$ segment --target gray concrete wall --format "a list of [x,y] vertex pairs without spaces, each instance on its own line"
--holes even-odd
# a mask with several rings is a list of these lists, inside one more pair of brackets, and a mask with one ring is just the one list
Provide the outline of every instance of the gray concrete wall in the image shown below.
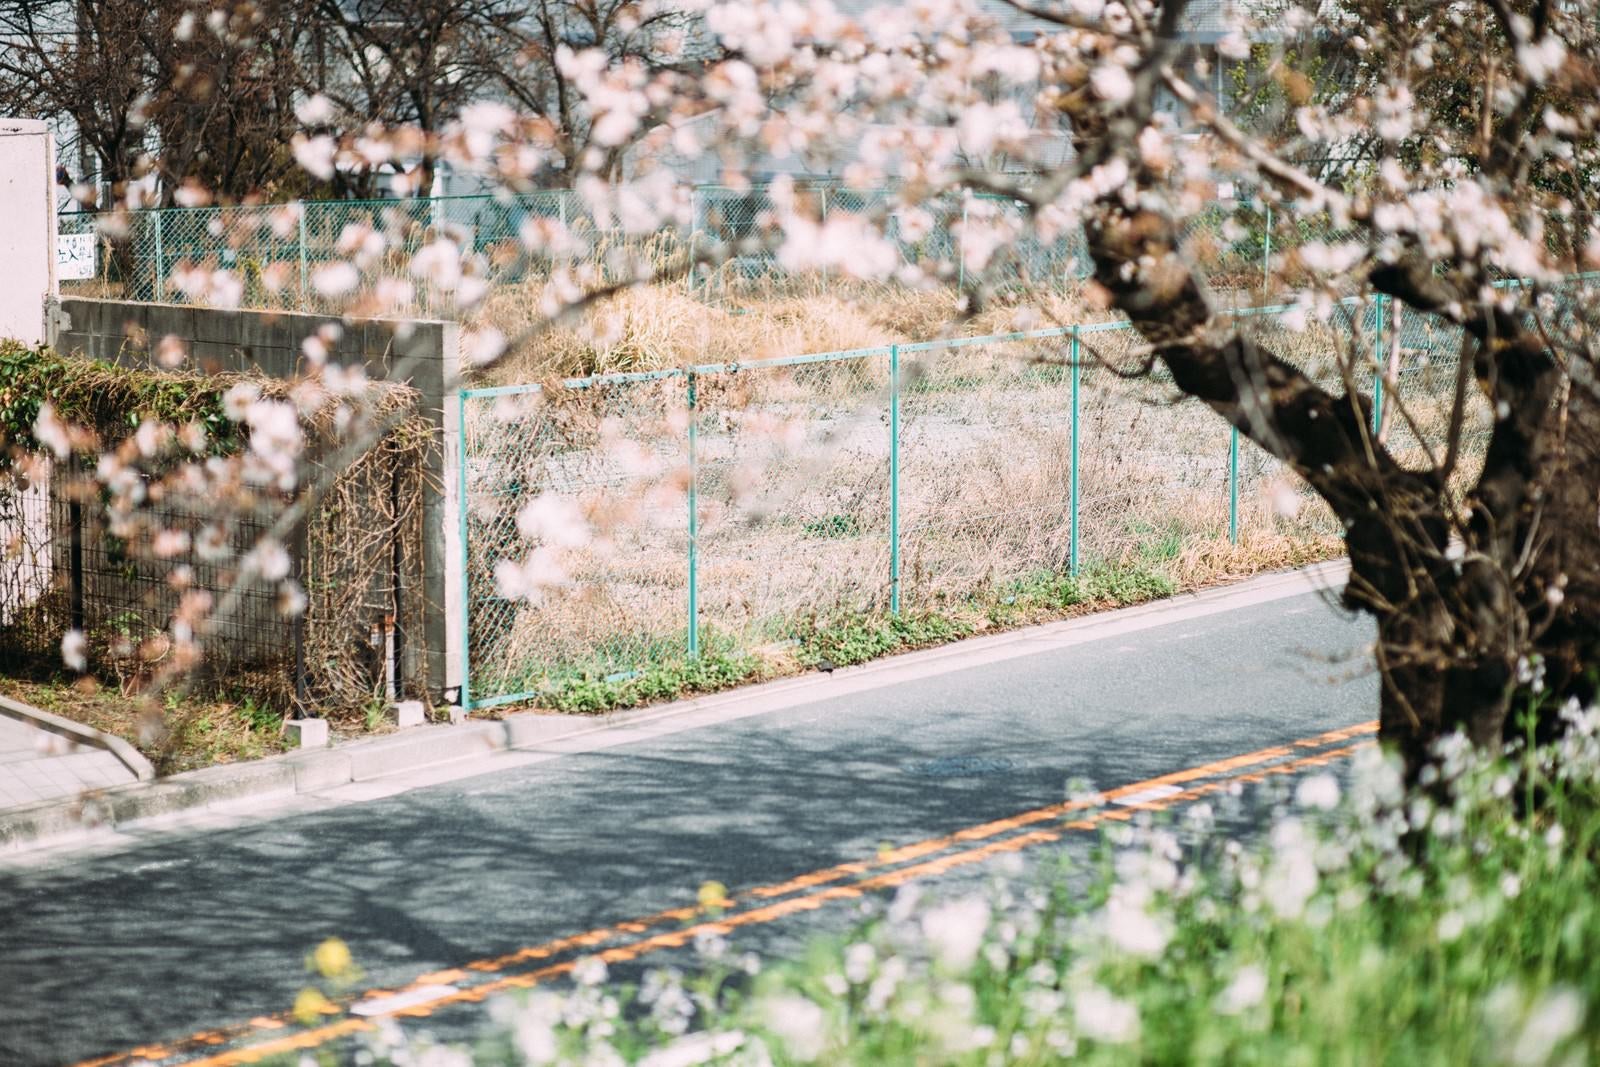
[[271,311],[221,310],[170,304],[62,298],[50,341],[59,352],[129,366],[152,367],[151,354],[164,337],[175,336],[187,343],[195,366],[203,372],[256,371],[275,377],[289,377],[306,369],[302,343],[328,325],[339,327],[340,337],[329,351],[329,362],[365,365],[370,379],[407,381],[421,393],[423,409],[436,428],[436,446],[429,455],[425,490],[423,559],[428,683],[435,697],[460,685],[464,624],[457,497],[460,440],[456,393],[459,365],[459,327],[455,323],[430,320],[374,320],[346,322],[339,317]]

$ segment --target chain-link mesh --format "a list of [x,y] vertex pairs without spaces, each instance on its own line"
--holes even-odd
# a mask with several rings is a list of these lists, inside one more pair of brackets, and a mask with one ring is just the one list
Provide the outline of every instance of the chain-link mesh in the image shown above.
[[900,518],[902,603],[911,610],[934,608],[1037,571],[1063,572],[1070,563],[1071,374],[1063,336],[1046,339],[903,347],[900,352]]
[[[1415,467],[1437,464],[1445,458],[1462,360],[1463,331],[1458,326],[1407,311],[1403,305],[1385,301],[1382,306],[1384,328],[1375,339],[1375,372],[1383,373],[1383,410],[1380,438],[1402,464]],[[1462,398],[1462,419],[1457,469],[1452,482],[1461,489],[1477,478],[1493,423],[1488,401],[1473,380],[1469,355]]]
[[[1296,366],[1319,386],[1335,396],[1344,396],[1351,381],[1358,391],[1370,389],[1371,377],[1363,346],[1371,343],[1370,311],[1365,323],[1359,301],[1339,304],[1327,323],[1285,314],[1285,308],[1247,309],[1235,316],[1235,328],[1262,348]],[[1237,476],[1238,498],[1236,521],[1241,531],[1276,534],[1301,539],[1339,535],[1341,529],[1331,510],[1302,480],[1290,474],[1280,462],[1248,439],[1240,439]]]
[[[60,233],[100,232],[102,245],[96,282],[69,284],[69,291],[119,292],[123,298],[313,311],[332,310],[343,295],[320,292],[317,268],[337,262],[358,262],[370,286],[387,277],[415,284],[413,298],[385,309],[395,313],[455,315],[449,293],[431,292],[411,270],[416,252],[439,237],[448,237],[465,254],[468,270],[495,285],[545,280],[556,267],[571,271],[582,284],[597,286],[637,278],[643,265],[660,277],[683,278],[686,288],[709,302],[736,305],[757,295],[795,293],[854,283],[831,270],[788,272],[772,249],[777,225],[770,187],[699,187],[689,197],[688,224],[645,234],[631,232],[617,216],[596,212],[571,189],[500,196],[467,196],[370,201],[319,201],[59,216]],[[819,183],[792,194],[793,209],[822,223],[857,215],[895,242],[902,265],[934,265],[948,281],[1000,291],[1037,290],[1075,284],[1091,271],[1083,235],[1077,227],[1046,238],[1030,223],[1022,203],[994,196],[951,194],[913,209],[896,209],[893,189],[859,190]],[[1248,207],[1212,210],[1189,223],[1190,237],[1213,282],[1250,289],[1262,285],[1264,230]],[[528,255],[523,234],[542,225],[546,230],[538,247],[560,250]],[[1291,246],[1296,237],[1278,222],[1276,251]],[[1244,222],[1229,244],[1220,237],[1230,217]],[[220,285],[189,268],[227,272]],[[685,271],[696,255],[716,264]],[[368,234],[382,235],[381,247]]]
[[467,607],[471,695],[481,700],[509,694],[534,695],[563,675],[606,676],[639,668],[655,657],[684,648],[687,626],[687,398],[683,375],[669,374],[591,380],[560,390],[521,389],[462,395]]
[[[691,617],[702,640],[715,633],[746,649],[792,640],[820,618],[894,608],[932,611],[991,599],[1031,577],[1104,564],[1178,570],[1191,550],[1237,542],[1244,559],[1256,544],[1297,559],[1292,544],[1326,543],[1341,532],[1328,507],[1266,451],[1236,435],[1203,404],[1181,396],[1133,329],[1110,323],[577,381],[557,394],[520,387],[463,392],[471,689],[478,702],[527,697],[564,671],[626,673],[685,650]],[[1461,332],[1382,300],[1350,298],[1320,309],[1260,308],[1236,311],[1234,328],[1354,405],[1401,463],[1418,466],[1440,459],[1448,443],[1461,349]],[[517,516],[553,499],[571,501],[594,526],[596,541],[564,548],[557,584],[525,600],[496,570],[541,550]],[[1464,411],[1458,480],[1476,476],[1493,420],[1472,387]]]
[[780,360],[748,368],[696,373],[696,474],[698,534],[698,605],[703,623],[755,646],[791,639],[802,620],[842,611],[863,611],[887,605],[889,489],[888,352],[870,350],[844,357],[790,363]]
[[1129,329],[1086,327],[1079,334],[1082,386],[1080,444],[1080,493],[1081,551],[1085,558],[1156,564],[1175,558],[1184,546],[1195,541],[1227,536],[1229,529],[1230,429],[1205,406],[1181,396],[1159,368],[1145,377],[1129,377],[1150,364],[1143,338]]

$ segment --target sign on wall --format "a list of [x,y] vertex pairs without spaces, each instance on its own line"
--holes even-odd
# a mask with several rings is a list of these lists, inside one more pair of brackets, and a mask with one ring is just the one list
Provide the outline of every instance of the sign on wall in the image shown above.
[[97,234],[58,235],[56,244],[57,280],[74,280],[91,279],[96,276]]

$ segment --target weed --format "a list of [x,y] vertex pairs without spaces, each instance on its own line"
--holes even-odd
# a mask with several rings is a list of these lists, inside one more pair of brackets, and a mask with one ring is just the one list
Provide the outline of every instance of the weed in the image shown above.
[[544,690],[541,702],[559,711],[591,714],[675,698],[688,693],[713,691],[751,680],[759,672],[760,662],[755,656],[738,650],[728,641],[708,633],[703,637],[703,653],[693,658],[683,655],[650,663],[635,671],[615,672],[590,666],[566,673],[552,680]]
[[1132,605],[1172,595],[1177,591],[1177,583],[1165,574],[1141,562],[1128,564],[1097,561],[1085,567],[1075,576],[1058,572],[1040,571],[1008,587],[1006,593],[989,606],[988,614],[994,622],[1008,621],[1019,613],[1027,610],[1053,612],[1088,604]]
[[1121,607],[1173,595],[1177,590],[1177,584],[1169,577],[1157,570],[1140,563],[1131,565],[1097,564],[1085,568],[1077,577],[1076,583],[1082,595],[1083,602],[1109,602]]
[[821,538],[835,538],[859,536],[862,531],[860,521],[856,516],[847,514],[833,514],[821,519],[806,522],[802,528],[805,536]]
[[1167,562],[1178,558],[1182,551],[1186,540],[1183,523],[1176,518],[1159,523],[1142,523],[1136,533],[1141,535],[1138,551],[1141,558],[1152,563]]
[[935,612],[921,614],[891,616],[863,614],[846,616],[813,624],[813,628],[800,635],[801,661],[812,664],[824,661],[840,667],[856,664],[891,653],[955,640],[973,633],[973,625],[966,620]]
[[[1513,746],[1510,758],[1489,758],[1454,745],[1445,772],[1426,794],[1405,797],[1398,772],[1374,751],[1358,755],[1344,799],[1339,779],[1325,772],[1252,786],[1250,810],[1278,809],[1273,826],[1240,841],[1238,819],[1218,820],[1209,802],[1116,825],[1088,857],[1043,858],[1027,877],[995,870],[939,893],[902,894],[890,915],[795,945],[765,964],[754,993],[711,953],[642,975],[643,988],[668,989],[696,1006],[690,1033],[662,1028],[648,1010],[624,1011],[600,1033],[588,1026],[594,994],[581,987],[559,999],[501,1004],[498,1029],[479,1034],[480,1047],[504,1047],[529,1019],[575,1063],[599,1050],[613,1062],[658,1062],[685,1049],[756,1048],[761,1062],[972,1064],[1376,1064],[1590,1064],[1600,1049],[1600,993],[1593,961],[1600,938],[1600,875],[1593,859],[1600,836],[1600,711],[1575,713],[1570,736],[1548,750]],[[1519,781],[1543,799],[1536,819],[1508,786]],[[616,983],[605,992],[637,1004],[638,988]],[[716,885],[700,899],[707,910],[724,896]]]
[[247,695],[241,699],[238,709],[241,717],[252,732],[264,735],[275,735],[282,729],[283,714]]

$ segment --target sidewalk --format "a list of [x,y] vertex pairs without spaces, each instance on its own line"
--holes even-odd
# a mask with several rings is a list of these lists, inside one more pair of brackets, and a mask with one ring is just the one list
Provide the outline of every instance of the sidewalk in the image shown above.
[[184,812],[221,811],[299,796],[363,800],[490,769],[483,758],[496,757],[500,767],[602,748],[891,685],[899,678],[947,672],[994,661],[1058,649],[1188,617],[1330,588],[1344,580],[1347,563],[1335,561],[1125,608],[979,637],[880,659],[828,675],[814,673],[593,717],[523,712],[497,719],[414,726],[399,733],[154,778],[153,767],[126,742],[0,697],[0,860],[88,833],[113,834],[142,820]]
[[0,809],[22,807],[46,801],[77,796],[85,792],[133,783],[139,780],[137,775],[109,751],[96,747],[87,747],[60,735],[8,717],[0,716]]

